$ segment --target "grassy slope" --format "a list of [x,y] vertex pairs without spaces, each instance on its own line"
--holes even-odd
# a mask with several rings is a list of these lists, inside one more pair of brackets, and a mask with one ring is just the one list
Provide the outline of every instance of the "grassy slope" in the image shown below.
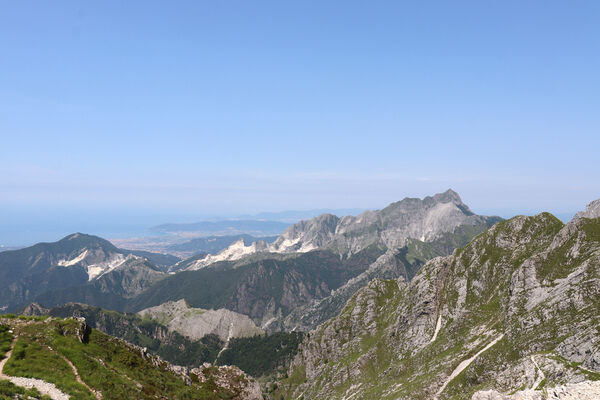
[[[204,399],[233,398],[234,394],[220,390],[212,383],[196,383],[191,386],[186,385],[182,379],[168,370],[166,363],[155,364],[151,358],[146,358],[122,342],[93,329],[87,343],[80,343],[75,334],[80,324],[75,320],[50,320],[43,322],[30,322],[15,327],[15,334],[19,337],[11,358],[5,366],[5,372],[10,375],[38,378],[53,383],[75,400],[94,399],[93,395],[82,385],[77,382],[69,365],[64,361],[63,356],[70,360],[76,367],[82,379],[91,387],[102,392],[104,399],[136,398],[141,399],[160,397],[179,399]],[[212,392],[217,388],[217,393]]]

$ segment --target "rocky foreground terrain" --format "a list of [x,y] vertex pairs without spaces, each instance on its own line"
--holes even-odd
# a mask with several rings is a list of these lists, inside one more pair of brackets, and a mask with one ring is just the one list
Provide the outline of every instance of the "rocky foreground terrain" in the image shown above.
[[596,381],[600,380],[600,217],[596,202],[566,225],[550,214],[544,213],[531,217],[519,216],[497,224],[451,255],[430,260],[411,281],[375,279],[355,294],[337,317],[330,319],[308,334],[285,379],[280,379],[272,392],[273,399],[477,399],[555,399],[600,398]]

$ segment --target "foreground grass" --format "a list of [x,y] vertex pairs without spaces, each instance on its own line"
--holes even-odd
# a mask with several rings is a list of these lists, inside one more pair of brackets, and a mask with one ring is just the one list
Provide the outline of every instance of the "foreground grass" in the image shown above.
[[[93,329],[84,343],[80,342],[76,334],[81,327],[76,320],[51,320],[37,321],[33,320],[17,325],[15,333],[18,337],[12,356],[5,366],[5,372],[9,375],[41,379],[54,384],[62,391],[70,395],[72,400],[92,400],[96,397],[83,385],[77,382],[75,374],[63,357],[67,358],[76,368],[82,380],[93,389],[102,392],[103,400],[134,398],[139,399],[162,398],[187,400],[200,399],[232,399],[233,395],[215,386],[196,382],[192,385],[187,385],[181,377],[168,370],[169,365],[156,359],[142,356],[141,352],[129,346],[123,342]],[[27,394],[18,392],[22,390],[7,382],[2,382],[0,398],[26,398]],[[3,327],[0,333],[0,346],[7,342],[10,344],[11,337],[3,338],[6,331]],[[32,393],[31,397],[40,398],[39,394]]]
[[5,354],[10,350],[10,348],[13,338],[12,334],[9,332],[10,328],[6,325],[1,325],[0,323],[0,360],[2,360],[3,359]]

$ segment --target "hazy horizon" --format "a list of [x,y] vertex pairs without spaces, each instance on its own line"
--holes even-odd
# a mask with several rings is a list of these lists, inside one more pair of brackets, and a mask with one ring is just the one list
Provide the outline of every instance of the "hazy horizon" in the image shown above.
[[[49,242],[56,241],[67,235],[77,232],[92,234],[110,239],[159,235],[148,228],[165,223],[189,223],[240,218],[253,218],[261,213],[279,213],[296,212],[316,215],[321,211],[332,212],[339,216],[348,215],[356,215],[362,211],[382,209],[390,203],[403,199],[399,198],[383,205],[361,208],[333,208],[325,207],[300,210],[263,210],[259,212],[222,214],[184,213],[166,210],[158,211],[134,209],[60,209],[38,210],[36,214],[27,208],[10,210],[10,215],[0,209],[0,218],[3,222],[0,228],[0,252],[5,247],[15,247],[26,246],[41,242]],[[508,218],[518,215],[532,215],[545,211],[551,212],[566,223],[576,212],[585,209],[585,204],[576,209],[496,209],[474,208],[463,198],[464,202],[477,214]],[[279,221],[283,219],[272,218]]]

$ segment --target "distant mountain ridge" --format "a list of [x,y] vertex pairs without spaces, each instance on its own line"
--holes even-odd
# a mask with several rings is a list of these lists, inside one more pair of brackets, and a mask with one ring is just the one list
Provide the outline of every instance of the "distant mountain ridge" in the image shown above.
[[[167,251],[179,254],[188,253],[188,257],[196,255],[200,253],[205,253],[210,254],[217,253],[228,247],[241,239],[246,246],[252,244],[253,242],[261,240],[271,244],[279,236],[274,236],[258,237],[246,234],[240,234],[238,235],[214,236],[203,237],[192,239],[186,242],[171,245],[166,248]],[[181,260],[176,260],[170,264],[174,264]]]
[[[0,252],[0,309],[10,310],[34,299],[38,296],[52,291],[65,290],[83,285],[92,285],[97,292],[97,296],[104,296],[109,293],[127,297],[135,296],[141,291],[166,275],[159,268],[145,258],[134,254],[130,251],[119,249],[106,240],[92,235],[76,233],[52,243],[41,243],[19,250]],[[148,255],[160,259],[163,255],[151,254]]]
[[452,233],[458,226],[490,226],[503,219],[496,217],[476,216],[453,190],[449,189],[445,192],[419,199],[415,198],[407,198],[391,204],[382,210],[367,211],[357,216],[340,217],[330,214],[324,214],[309,220],[299,222],[289,227],[271,244],[259,242],[248,245],[238,241],[217,254],[196,259],[193,263],[184,260],[178,264],[178,270],[190,270],[199,269],[219,261],[232,261],[259,252],[281,253],[306,252],[318,249],[326,249],[345,257],[352,255],[372,245],[382,246],[388,248],[399,248],[405,246],[411,238],[424,242],[433,242],[448,233]]

